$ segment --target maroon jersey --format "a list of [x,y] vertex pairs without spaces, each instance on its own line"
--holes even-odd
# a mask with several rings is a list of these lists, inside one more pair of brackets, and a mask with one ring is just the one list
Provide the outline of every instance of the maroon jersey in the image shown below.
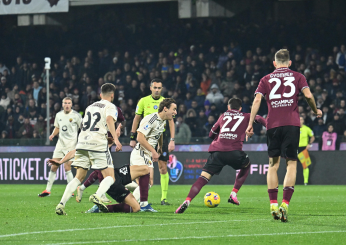
[[[249,123],[250,117],[250,113],[245,113],[237,111],[232,109],[227,111],[220,116],[218,120],[213,126],[208,136],[214,140],[209,147],[208,152],[222,151],[224,152],[227,151],[242,150],[243,142],[245,138],[245,132]],[[263,117],[257,115],[255,119],[255,123],[260,123],[265,127],[266,121]]]
[[296,126],[300,127],[300,122],[298,108],[298,95],[304,88],[308,88],[308,85],[305,76],[297,72],[291,70],[287,68],[277,68],[273,73],[269,74],[262,78],[255,93],[256,94],[260,93],[266,99],[268,107],[267,125],[267,129],[283,126]]
[[[122,112],[121,108],[116,106],[118,111],[117,122],[120,123],[124,121],[125,121],[125,119]],[[108,133],[108,137],[112,137],[111,133],[109,131]]]

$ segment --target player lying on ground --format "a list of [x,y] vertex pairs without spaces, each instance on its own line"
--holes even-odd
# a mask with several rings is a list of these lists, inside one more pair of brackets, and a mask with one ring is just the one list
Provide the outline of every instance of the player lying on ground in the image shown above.
[[[234,186],[229,198],[228,202],[236,205],[240,204],[237,198],[237,193],[245,181],[249,173],[250,167],[250,161],[247,154],[242,150],[243,142],[245,138],[245,132],[250,118],[250,114],[241,112],[242,100],[235,98],[231,98],[228,103],[228,110],[221,115],[210,131],[209,136],[213,141],[208,150],[210,154],[201,174],[201,175],[192,186],[186,199],[180,207],[174,212],[178,213],[182,213],[187,209],[191,202],[205,185],[207,184],[214,174],[219,174],[226,165],[230,166],[236,170],[240,169],[240,171],[236,177]],[[255,121],[261,124],[266,127],[266,120],[260,116],[256,116]]]

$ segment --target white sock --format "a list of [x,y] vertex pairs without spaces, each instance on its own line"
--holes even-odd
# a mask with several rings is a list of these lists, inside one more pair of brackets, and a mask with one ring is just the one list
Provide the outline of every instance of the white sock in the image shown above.
[[130,183],[125,186],[128,190],[133,192],[138,186],[138,184],[137,183],[133,181],[133,182]]
[[67,184],[65,191],[63,195],[60,203],[62,203],[65,207],[66,202],[71,198],[73,192],[77,189],[78,185],[82,184],[81,183],[77,178],[75,178]]
[[148,201],[143,201],[145,202],[140,202],[140,207],[144,207],[148,205]]
[[74,178],[71,169],[70,171],[66,171],[65,173],[66,175],[67,183],[71,182],[73,179]]
[[96,190],[96,194],[99,198],[100,197],[107,192],[110,187],[114,182],[114,179],[110,176],[108,176],[102,180],[97,191]]
[[83,191],[87,188],[85,187],[83,183],[80,187],[80,190]]
[[233,196],[237,196],[237,192],[236,194],[233,190],[230,195]]
[[50,192],[53,184],[55,180],[56,176],[56,172],[50,171],[49,173],[46,189],[49,193]]

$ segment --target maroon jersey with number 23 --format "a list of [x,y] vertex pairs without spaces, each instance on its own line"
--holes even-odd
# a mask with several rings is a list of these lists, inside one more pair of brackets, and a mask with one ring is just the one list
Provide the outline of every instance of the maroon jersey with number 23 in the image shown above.
[[275,128],[282,126],[296,126],[300,127],[300,122],[298,108],[298,98],[299,92],[308,87],[308,85],[305,76],[297,72],[291,70],[287,68],[277,68],[273,73],[269,74],[262,78],[255,93],[256,94],[260,93],[266,99],[268,107],[267,125],[267,129]]
[[[232,109],[227,111],[220,116],[218,120],[213,126],[209,134],[209,138],[213,138],[213,141],[209,147],[208,152],[223,151],[221,152],[229,151],[242,150],[243,142],[245,139],[245,132],[249,122],[250,114],[241,112]],[[260,123],[264,126],[266,126],[266,121],[263,117],[256,115],[255,120],[256,123]]]

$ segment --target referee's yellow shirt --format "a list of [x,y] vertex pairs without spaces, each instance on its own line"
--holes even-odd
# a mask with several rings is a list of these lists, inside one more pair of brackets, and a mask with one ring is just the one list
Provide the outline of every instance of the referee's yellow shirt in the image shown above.
[[301,127],[300,128],[300,134],[299,147],[306,147],[309,143],[309,138],[311,138],[314,134],[313,132],[308,126],[304,125]]
[[153,113],[158,112],[160,102],[164,100],[165,98],[162,96],[159,97],[161,98],[155,99],[151,96],[153,95],[151,95],[141,98],[137,105],[136,110],[136,114],[141,116],[144,117],[148,115]]

